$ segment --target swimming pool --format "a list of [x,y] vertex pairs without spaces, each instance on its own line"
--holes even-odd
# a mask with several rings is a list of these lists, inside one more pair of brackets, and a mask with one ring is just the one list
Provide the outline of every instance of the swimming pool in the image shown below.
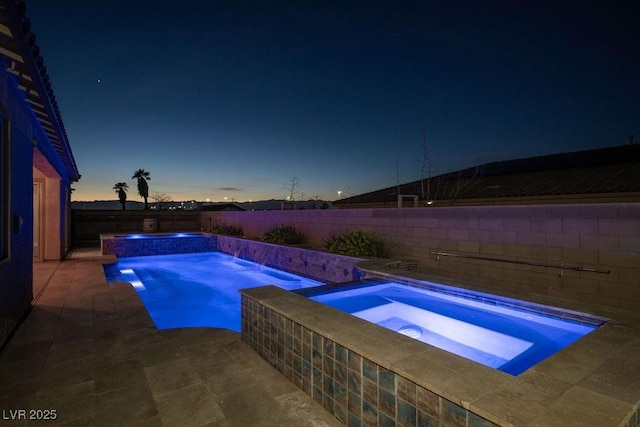
[[286,290],[291,290],[322,285],[321,282],[264,266],[220,252],[201,252],[203,253],[145,256],[119,258],[116,264],[105,265],[105,275],[108,283],[127,282],[133,285],[158,329],[166,329],[184,327],[211,327],[224,328],[240,332],[240,289],[272,284]]
[[418,340],[485,365],[516,376],[604,324],[605,320],[583,314],[470,291],[454,291],[446,286],[439,290],[436,284],[430,284],[430,288],[423,288],[386,280],[375,280],[346,287],[326,287],[325,292],[320,288],[304,290],[298,292],[316,301]]

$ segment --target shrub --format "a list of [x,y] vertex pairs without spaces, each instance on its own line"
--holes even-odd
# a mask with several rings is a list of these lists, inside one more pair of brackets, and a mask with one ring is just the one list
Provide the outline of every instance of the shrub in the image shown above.
[[220,224],[222,225],[217,225],[213,226],[210,232],[214,234],[217,234],[233,236],[243,236],[243,228],[230,225],[226,225]]
[[300,231],[293,226],[280,225],[272,228],[263,235],[262,240],[267,243],[284,244],[289,244],[293,245],[298,244],[302,244],[307,242],[307,236],[301,231]]
[[337,237],[332,237],[325,242],[325,246],[328,252],[345,255],[359,257],[367,257],[390,258],[393,256],[392,247],[376,236],[360,231],[342,234]]

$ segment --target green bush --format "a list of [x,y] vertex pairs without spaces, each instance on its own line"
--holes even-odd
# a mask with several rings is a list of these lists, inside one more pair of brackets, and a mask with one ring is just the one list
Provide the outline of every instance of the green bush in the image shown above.
[[272,228],[263,235],[262,241],[269,243],[282,244],[289,244],[293,245],[298,244],[303,244],[307,242],[307,236],[301,231],[300,231],[293,226],[280,225]]
[[243,228],[230,225],[226,225],[220,224],[222,225],[217,225],[213,226],[211,230],[209,230],[211,233],[216,234],[226,235],[233,236],[243,236]]
[[337,237],[331,237],[325,243],[325,247],[328,252],[357,257],[367,257],[390,258],[393,256],[392,247],[376,236],[360,231],[342,234]]

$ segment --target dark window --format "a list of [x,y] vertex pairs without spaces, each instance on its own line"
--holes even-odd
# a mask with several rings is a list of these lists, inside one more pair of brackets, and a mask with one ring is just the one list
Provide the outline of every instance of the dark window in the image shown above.
[[9,247],[11,227],[10,220],[10,170],[9,127],[9,123],[0,115],[0,262],[9,257]]

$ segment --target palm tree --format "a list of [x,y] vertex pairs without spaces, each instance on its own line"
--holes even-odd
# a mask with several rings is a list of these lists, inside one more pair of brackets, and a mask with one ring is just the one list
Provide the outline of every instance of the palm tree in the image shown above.
[[150,180],[150,173],[144,169],[140,169],[136,171],[132,177],[132,179],[137,179],[137,187],[139,195],[144,198],[144,209],[146,210],[148,209],[148,205],[147,201],[148,197],[148,185],[146,181]]
[[122,204],[122,209],[125,210],[127,195],[126,191],[127,191],[129,187],[127,183],[123,182],[119,182],[114,185],[113,190],[115,190],[118,195],[120,203]]

